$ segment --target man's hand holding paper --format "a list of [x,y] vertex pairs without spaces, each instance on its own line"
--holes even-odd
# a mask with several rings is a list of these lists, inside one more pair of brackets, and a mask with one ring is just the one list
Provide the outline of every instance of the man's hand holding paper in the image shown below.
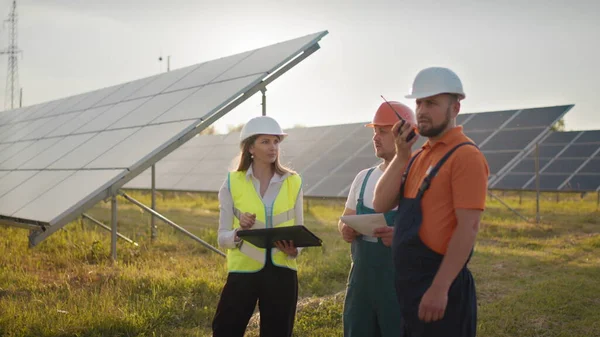
[[384,244],[389,245],[384,241],[388,241],[391,245],[391,238],[393,234],[393,228],[389,227],[389,231],[384,215],[381,213],[377,213],[373,214],[369,214],[349,215],[341,216],[340,220],[347,225],[359,233],[365,236],[374,238],[381,237]]
[[373,236],[376,237],[381,238],[382,242],[385,246],[390,247],[392,243],[393,235],[393,227],[389,226],[385,226],[387,227],[379,227],[374,229],[374,233]]
[[348,225],[344,223],[343,222],[341,230],[342,236],[342,237],[346,242],[351,243],[356,237],[360,235],[358,232]]

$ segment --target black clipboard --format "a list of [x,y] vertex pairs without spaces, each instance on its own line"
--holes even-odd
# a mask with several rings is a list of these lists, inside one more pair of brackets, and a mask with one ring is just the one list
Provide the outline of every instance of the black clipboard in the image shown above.
[[237,236],[246,241],[260,248],[267,248],[267,242],[271,248],[275,247],[274,242],[282,240],[292,240],[295,247],[311,247],[322,246],[322,240],[314,234],[303,225],[295,225],[283,227],[273,228],[241,230],[237,231]]

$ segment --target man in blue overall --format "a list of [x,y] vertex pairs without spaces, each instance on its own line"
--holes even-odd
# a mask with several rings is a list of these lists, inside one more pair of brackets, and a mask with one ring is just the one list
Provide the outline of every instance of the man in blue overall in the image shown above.
[[[344,306],[343,321],[345,337],[402,337],[401,315],[395,292],[391,245],[395,211],[391,210],[385,214],[388,226],[376,230],[373,236],[361,236],[350,227],[340,221],[338,226],[344,240],[351,243],[352,266],[350,273]],[[374,117],[372,123],[365,125],[374,129],[373,144],[377,157],[384,160],[381,164],[361,171],[354,179],[347,200],[344,215],[365,214],[375,213],[372,207],[373,194],[376,183],[395,154],[395,141],[391,129],[399,119],[396,112],[411,124],[416,126],[414,111],[400,103],[393,101],[381,104]]]
[[410,127],[399,122],[392,130],[396,136],[396,153],[376,187],[374,199],[374,209],[378,212],[385,212],[398,205],[395,223],[392,247],[394,265],[396,273],[396,291],[402,311],[405,337],[476,337],[477,309],[475,282],[467,266],[471,256],[486,198],[489,169],[485,158],[471,139],[465,136],[461,126],[456,126],[456,117],[460,109],[460,101],[465,98],[461,81],[455,73],[448,68],[432,67],[419,71],[413,83],[412,92],[407,98],[416,98],[416,111],[419,135],[429,139],[421,148],[411,154],[411,148],[417,138],[406,142]]

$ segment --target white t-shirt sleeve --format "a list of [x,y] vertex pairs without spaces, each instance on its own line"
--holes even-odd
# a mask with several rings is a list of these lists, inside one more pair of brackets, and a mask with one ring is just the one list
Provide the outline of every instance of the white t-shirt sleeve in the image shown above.
[[349,191],[345,207],[351,210],[356,211],[357,206],[357,202],[362,185],[368,169],[359,172],[352,183],[351,187]]

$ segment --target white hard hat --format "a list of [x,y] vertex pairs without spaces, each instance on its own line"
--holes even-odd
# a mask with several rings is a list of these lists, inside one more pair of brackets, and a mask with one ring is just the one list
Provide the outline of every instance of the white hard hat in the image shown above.
[[458,95],[461,99],[465,99],[466,95],[465,95],[461,81],[457,75],[451,69],[440,67],[429,67],[420,71],[415,78],[409,94],[404,97],[409,98],[419,99],[445,93],[454,94]]
[[276,120],[271,117],[267,116],[260,116],[251,119],[245,124],[241,131],[240,138],[240,143],[251,136],[263,134],[270,135],[275,135],[279,136],[282,141],[287,135],[282,129]]

